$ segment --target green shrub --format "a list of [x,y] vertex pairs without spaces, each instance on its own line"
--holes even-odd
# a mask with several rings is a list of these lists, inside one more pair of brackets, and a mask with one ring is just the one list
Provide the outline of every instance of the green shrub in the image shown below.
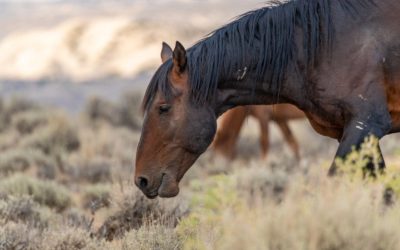
[[237,191],[235,187],[236,183],[236,180],[230,176],[226,175],[218,175],[207,178],[205,181],[191,181],[191,188],[194,192],[191,197],[191,206],[196,212],[207,213],[212,213],[219,212],[219,208],[221,205],[228,206],[236,206],[238,199],[238,195]]
[[[379,174],[379,163],[382,159],[379,150],[379,141],[375,136],[371,136],[367,138],[366,137],[359,150],[353,148],[352,152],[347,155],[344,159],[335,159],[339,174],[343,174],[348,177],[358,179],[366,177],[367,171],[373,174]],[[367,165],[367,163],[371,161],[374,169],[366,169]]]
[[[231,175],[224,175],[222,174],[209,177],[204,180],[195,180],[191,181],[190,186],[191,190],[190,211],[189,215],[181,220],[177,227],[177,233],[183,240],[185,250],[186,249],[207,249],[207,244],[204,238],[211,237],[219,237],[221,229],[217,226],[220,222],[221,216],[228,209],[235,209],[242,206],[246,199],[240,199],[241,197],[237,191],[237,179]],[[204,235],[199,233],[204,231]]]
[[[370,250],[379,249],[400,249],[400,228],[397,223],[400,219],[399,204],[395,203],[391,207],[387,207],[382,201],[383,184],[370,182],[359,181],[343,178],[328,178],[323,170],[315,173],[310,173],[305,177],[301,175],[292,176],[283,194],[279,200],[270,199],[260,196],[253,196],[250,203],[247,191],[236,189],[235,181],[237,173],[227,176],[218,177],[217,182],[204,181],[196,186],[204,184],[204,188],[191,187],[194,191],[190,215],[182,219],[176,229],[183,242],[183,249],[308,249],[339,249],[343,250],[364,249]],[[254,187],[249,185],[250,191]]]
[[[362,182],[366,184],[373,184],[380,183],[386,186],[382,195],[386,204],[392,204],[396,198],[400,197],[400,175],[397,167],[388,166],[383,172],[379,169],[379,163],[381,160],[381,156],[378,149],[379,141],[376,137],[370,136],[368,139],[367,137],[359,150],[352,149],[354,150],[344,159],[336,159],[335,163],[337,164],[339,173],[341,178],[347,178],[354,182]],[[366,166],[369,161],[372,161],[373,169],[366,169]]]
[[49,207],[54,208],[60,211],[63,210],[71,205],[71,200],[69,191],[65,188],[54,182],[50,181],[42,181],[34,178],[19,174],[15,175],[3,180],[0,184],[0,192],[19,197],[26,195],[32,196],[33,200],[40,204],[45,205]]

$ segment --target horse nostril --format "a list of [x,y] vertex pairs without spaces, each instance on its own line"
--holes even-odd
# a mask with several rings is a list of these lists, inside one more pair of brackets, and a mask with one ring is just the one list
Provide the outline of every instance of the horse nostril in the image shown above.
[[138,182],[139,186],[141,189],[145,189],[148,185],[148,181],[147,178],[143,177],[138,177]]

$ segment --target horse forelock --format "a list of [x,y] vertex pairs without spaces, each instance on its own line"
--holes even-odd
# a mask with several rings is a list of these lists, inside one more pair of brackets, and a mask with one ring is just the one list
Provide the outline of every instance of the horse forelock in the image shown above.
[[172,87],[169,82],[169,78],[168,76],[169,72],[172,68],[172,60],[168,60],[160,66],[156,72],[151,79],[144,96],[142,104],[142,111],[143,113],[147,111],[153,102],[155,97],[157,93],[161,93],[166,100],[170,100],[173,96],[173,92]]

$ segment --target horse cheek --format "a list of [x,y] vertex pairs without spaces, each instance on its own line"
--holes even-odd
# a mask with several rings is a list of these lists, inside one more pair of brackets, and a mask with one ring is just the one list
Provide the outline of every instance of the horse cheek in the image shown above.
[[205,119],[200,119],[196,121],[192,121],[190,126],[186,127],[188,128],[185,132],[186,149],[192,153],[201,154],[205,152],[210,144],[212,143],[214,136],[216,132],[216,119],[213,119],[206,115]]
[[201,147],[201,151],[204,152],[212,142],[216,133],[216,126],[215,122],[211,123],[208,123],[203,126],[202,125],[201,131],[200,131],[198,140],[199,142],[199,147]]

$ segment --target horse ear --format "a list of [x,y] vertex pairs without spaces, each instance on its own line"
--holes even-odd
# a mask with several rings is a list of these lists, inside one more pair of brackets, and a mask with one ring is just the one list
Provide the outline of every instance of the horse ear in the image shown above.
[[178,41],[177,40],[175,48],[173,52],[173,56],[174,70],[179,74],[184,72],[186,68],[187,64],[186,50],[185,49],[182,44]]
[[163,63],[170,59],[171,58],[172,58],[173,53],[172,49],[167,43],[163,42],[162,44],[162,48],[161,55],[162,63]]

